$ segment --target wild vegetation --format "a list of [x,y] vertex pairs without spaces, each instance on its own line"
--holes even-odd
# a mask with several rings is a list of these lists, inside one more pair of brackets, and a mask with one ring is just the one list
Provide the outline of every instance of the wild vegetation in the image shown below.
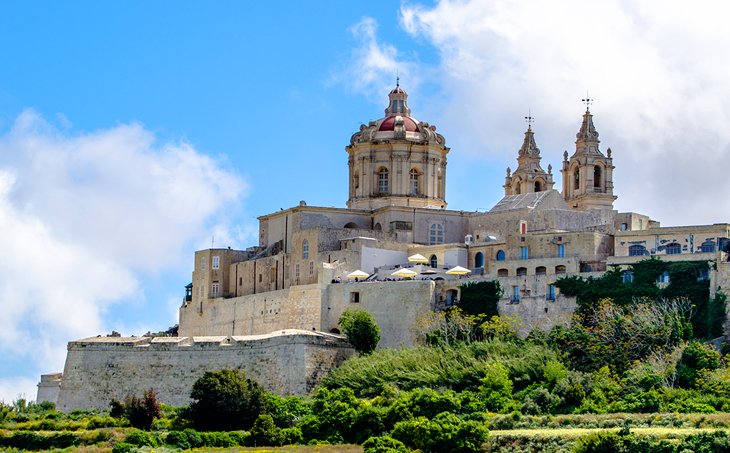
[[[664,264],[651,260],[634,265],[632,282],[615,269],[598,279],[565,278],[557,283],[563,293],[577,296],[580,307],[572,324],[545,332],[534,331],[526,338],[517,337],[517,320],[493,315],[501,290],[496,282],[473,283],[462,287],[462,306],[422,317],[416,327],[421,345],[410,349],[372,351],[380,335],[371,318],[349,311],[341,323],[351,342],[361,342],[360,353],[329,374],[311,397],[280,397],[266,392],[237,369],[206,373],[194,386],[190,407],[176,408],[157,405],[152,391],[111,404],[111,413],[76,412],[62,415],[46,404],[28,405],[21,401],[0,407],[0,449],[70,449],[82,446],[115,453],[164,449],[170,450],[291,445],[334,444],[347,451],[384,452],[568,451],[583,452],[613,451],[680,452],[730,451],[730,370],[727,359],[703,340],[715,336],[725,319],[715,304],[725,304],[722,293],[711,300],[702,269],[685,263]],[[670,283],[656,286],[656,279],[669,273]]]

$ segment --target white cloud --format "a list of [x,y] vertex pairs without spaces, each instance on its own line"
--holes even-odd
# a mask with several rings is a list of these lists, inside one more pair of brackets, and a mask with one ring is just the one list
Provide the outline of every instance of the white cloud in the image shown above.
[[432,7],[405,4],[401,9],[401,25],[415,38],[426,38],[441,56],[434,72],[447,94],[436,118],[453,146],[460,146],[460,158],[487,157],[513,166],[524,125],[521,120],[530,108],[537,121],[534,127],[544,160],[559,169],[563,149],[571,150],[583,108],[578,102],[588,91],[596,101],[592,109],[604,152],[608,146],[613,150],[618,209],[646,212],[666,224],[709,223],[728,220],[722,216],[730,210],[730,198],[717,195],[728,190],[723,164],[730,156],[730,133],[725,126],[730,120],[730,84],[730,60],[719,58],[717,53],[730,46],[730,34],[725,33],[730,4],[706,1],[692,3],[654,0],[640,2],[567,0],[548,2],[537,0],[500,0],[492,1],[442,1]]
[[357,43],[344,69],[334,76],[335,80],[343,84],[353,91],[364,94],[371,101],[377,103],[383,103],[384,93],[388,93],[393,87],[397,76],[408,81],[409,90],[415,90],[419,84],[421,79],[414,56],[401,54],[394,45],[380,41],[377,36],[378,23],[372,17],[366,17],[350,28],[350,32]]
[[[246,191],[246,184],[237,176],[222,168],[221,163],[200,153],[185,143],[156,143],[154,135],[137,124],[122,125],[89,133],[75,134],[67,130],[59,131],[34,112],[27,111],[19,116],[13,128],[0,139],[0,246],[3,251],[0,269],[0,354],[10,360],[25,361],[25,373],[61,371],[63,364],[66,341],[111,330],[104,317],[110,306],[121,301],[140,300],[144,275],[163,272],[187,264],[192,244],[213,229],[230,238],[240,234],[210,221],[225,222],[225,212],[238,205]],[[0,385],[0,397],[8,401],[18,394],[7,383],[32,378],[26,375],[5,377]]]

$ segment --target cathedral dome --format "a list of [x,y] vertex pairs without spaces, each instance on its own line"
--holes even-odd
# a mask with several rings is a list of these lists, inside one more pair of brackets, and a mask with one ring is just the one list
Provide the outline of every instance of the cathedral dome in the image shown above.
[[412,118],[408,116],[391,115],[384,118],[379,121],[378,131],[382,132],[389,131],[394,131],[395,129],[396,122],[399,121],[399,117],[402,119],[404,128],[408,132],[419,132],[418,122]]

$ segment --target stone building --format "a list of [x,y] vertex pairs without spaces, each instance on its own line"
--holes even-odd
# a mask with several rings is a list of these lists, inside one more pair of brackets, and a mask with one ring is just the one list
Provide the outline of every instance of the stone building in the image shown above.
[[[222,248],[195,251],[191,281],[179,311],[179,336],[171,339],[93,338],[70,342],[68,357],[58,392],[58,407],[63,410],[107,406],[109,400],[154,387],[166,403],[185,404],[191,383],[205,371],[233,365],[250,371],[267,389],[281,393],[302,393],[311,390],[323,372],[352,353],[340,333],[338,318],[351,306],[370,311],[382,329],[381,348],[414,345],[416,319],[422,314],[458,303],[461,283],[497,279],[505,292],[498,306],[500,313],[519,316],[526,330],[569,322],[576,301],[560,294],[554,282],[565,275],[600,275],[610,265],[626,266],[648,256],[669,259],[713,261],[709,277],[713,292],[730,284],[730,224],[662,228],[659,223],[642,214],[614,211],[613,166],[610,147],[603,155],[591,112],[587,109],[578,125],[574,154],[563,156],[562,193],[555,191],[551,164],[544,171],[531,124],[518,151],[516,171],[507,170],[503,197],[489,212],[467,212],[446,209],[446,166],[449,149],[434,125],[412,118],[405,91],[397,84],[389,94],[384,118],[361,125],[347,146],[349,190],[346,209],[299,205],[259,217],[259,243],[245,250]],[[48,377],[39,387],[39,398],[53,398]],[[458,265],[472,270],[468,276],[456,276],[448,271]],[[407,267],[416,275],[409,279],[392,276]],[[347,278],[356,269],[369,275],[362,279]]]

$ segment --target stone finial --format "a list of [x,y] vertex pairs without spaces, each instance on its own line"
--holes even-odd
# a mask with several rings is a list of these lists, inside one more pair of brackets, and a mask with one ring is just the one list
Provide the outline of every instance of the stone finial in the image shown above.
[[510,167],[507,167],[506,172],[507,177],[510,177],[511,175],[511,171]]
[[552,174],[552,165],[550,164],[549,163],[547,168],[548,170],[548,174]]
[[563,154],[564,161],[568,162],[568,153],[566,149]]
[[612,154],[612,151],[610,147],[607,150],[607,157],[610,158],[611,158]]

